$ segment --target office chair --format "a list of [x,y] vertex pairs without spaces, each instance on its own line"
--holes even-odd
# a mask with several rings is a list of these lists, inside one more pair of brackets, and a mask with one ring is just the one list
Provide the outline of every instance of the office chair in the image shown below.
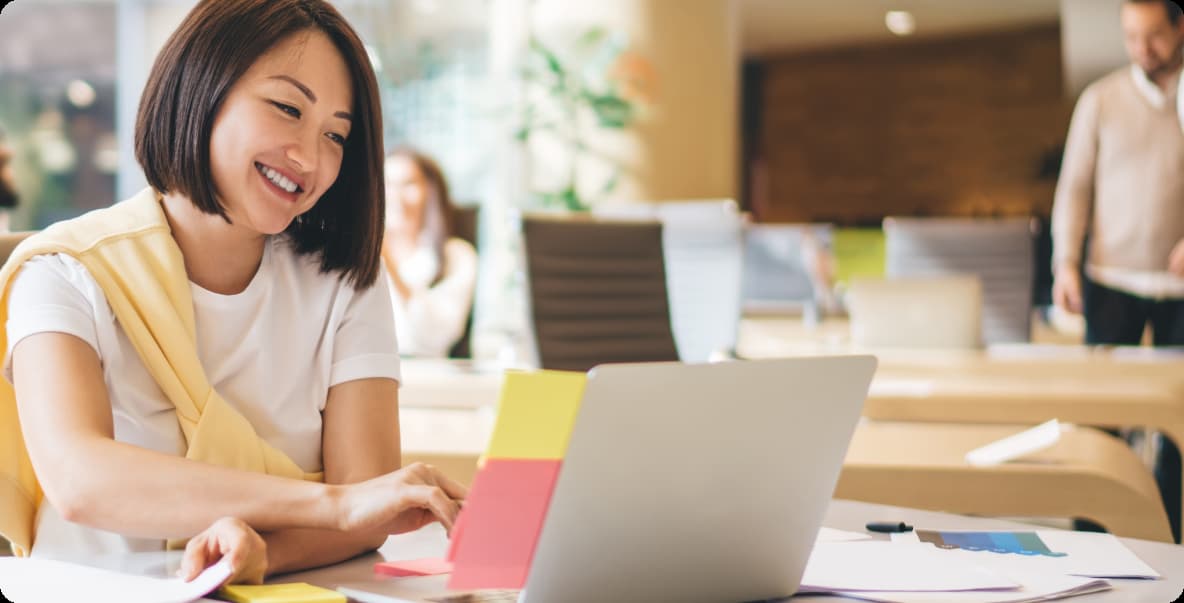
[[729,199],[718,200],[667,201],[652,203],[629,203],[599,206],[593,210],[594,215],[612,219],[657,220],[662,223],[663,250],[672,327],[680,360],[687,362],[704,362],[723,353],[730,353],[736,347],[742,310],[742,279],[744,267],[743,222],[737,204]]
[[944,276],[962,274],[979,276],[982,286],[982,340],[984,344],[1030,341],[1034,275],[1033,268],[1035,225],[1031,218],[1001,219],[944,219],[888,217],[883,222],[886,245],[886,273],[890,278]]
[[600,220],[589,216],[527,216],[522,224],[525,247],[530,307],[539,362],[542,368],[585,371],[600,363],[618,362],[672,361],[679,359],[671,326],[662,243],[662,223]]

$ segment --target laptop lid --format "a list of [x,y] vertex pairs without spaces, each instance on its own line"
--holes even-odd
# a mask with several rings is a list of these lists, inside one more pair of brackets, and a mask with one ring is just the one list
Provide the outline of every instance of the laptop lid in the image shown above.
[[978,277],[971,275],[958,276],[875,279],[855,279],[851,284],[847,297],[852,343],[858,346],[884,347],[970,349],[981,347],[981,324],[982,289]]
[[876,363],[871,355],[747,361],[700,365],[674,363],[603,365],[592,370],[531,566],[523,599],[524,603],[600,601],[746,601],[791,595],[797,588],[859,416]]

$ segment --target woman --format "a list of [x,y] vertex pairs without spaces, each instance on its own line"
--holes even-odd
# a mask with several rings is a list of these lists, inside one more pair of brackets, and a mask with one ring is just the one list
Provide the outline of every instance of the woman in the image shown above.
[[386,234],[383,246],[383,257],[390,280],[400,350],[405,356],[446,357],[455,343],[463,336],[472,304],[476,273],[477,256],[472,244],[454,236],[453,221],[454,209],[443,173],[433,160],[411,149],[401,148],[391,153],[385,163],[387,203]]
[[0,320],[6,317],[4,370],[14,387],[0,384],[0,440],[20,442],[15,410],[27,450],[0,449],[0,528],[19,552],[47,557],[161,550],[167,541],[194,538],[189,557],[209,564],[225,553],[242,580],[332,563],[378,547],[388,536],[440,520],[450,530],[466,490],[426,465],[399,468],[398,393],[399,366],[388,289],[377,285],[384,210],[380,111],[375,78],[361,41],[326,0],[201,0],[166,43],[153,66],[136,119],[136,154],[151,187],[124,202],[54,226],[22,243],[0,273]]

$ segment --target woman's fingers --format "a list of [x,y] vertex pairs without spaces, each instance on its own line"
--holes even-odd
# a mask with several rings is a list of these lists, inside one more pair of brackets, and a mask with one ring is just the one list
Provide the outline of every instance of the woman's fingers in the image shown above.
[[195,578],[207,567],[210,557],[209,542],[204,535],[200,535],[189,541],[187,545],[184,553],[180,572],[179,573],[183,580],[187,581],[191,581]]

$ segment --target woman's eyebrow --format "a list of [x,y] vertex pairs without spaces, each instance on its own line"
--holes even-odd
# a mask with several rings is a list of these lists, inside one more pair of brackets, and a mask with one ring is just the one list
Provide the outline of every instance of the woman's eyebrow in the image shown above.
[[[269,78],[284,81],[294,86],[310,100],[314,104],[318,101],[314,92],[304,84],[298,80],[286,75],[276,75]],[[349,112],[339,111],[334,113],[335,116],[352,122],[352,116]]]

